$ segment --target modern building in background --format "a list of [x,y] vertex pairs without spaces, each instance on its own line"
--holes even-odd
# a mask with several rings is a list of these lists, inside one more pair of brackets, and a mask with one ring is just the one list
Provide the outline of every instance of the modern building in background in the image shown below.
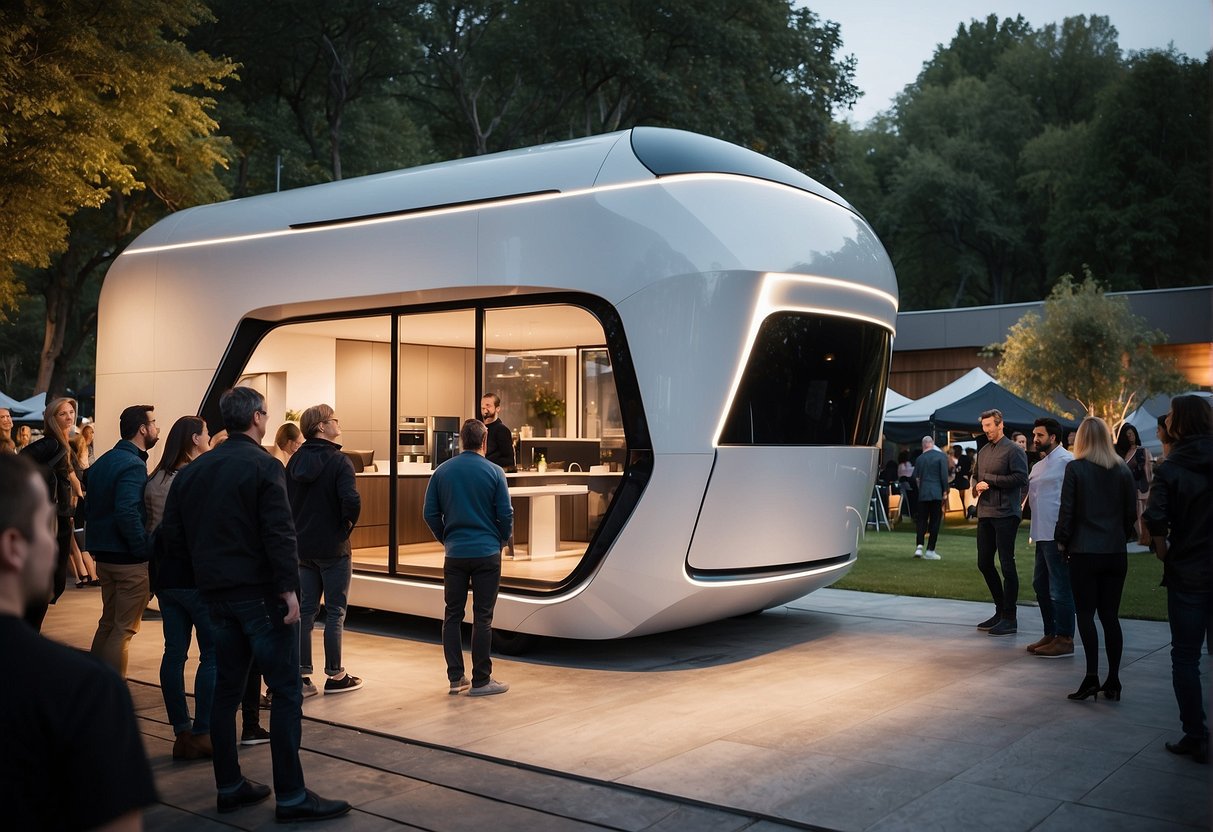
[[[1041,313],[1044,303],[1036,303],[907,312],[898,313],[889,387],[913,400],[942,388],[977,366],[996,376],[997,358],[980,355],[987,346],[1004,341],[1010,329],[1028,312]],[[1159,354],[1171,357],[1194,388],[1213,386],[1213,285],[1186,288],[1108,293],[1109,297],[1126,297],[1132,313],[1144,319],[1149,327],[1164,333],[1166,342],[1154,349]]]

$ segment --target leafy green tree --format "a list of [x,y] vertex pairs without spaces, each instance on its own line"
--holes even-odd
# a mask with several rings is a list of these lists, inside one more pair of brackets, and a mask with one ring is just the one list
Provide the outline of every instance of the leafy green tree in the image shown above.
[[1071,274],[1062,276],[1044,304],[1043,318],[1031,311],[1010,329],[1005,341],[986,348],[1001,355],[997,373],[1000,383],[1019,395],[1048,408],[1058,396],[1071,399],[1083,407],[1086,415],[1100,416],[1115,428],[1150,395],[1179,393],[1187,383],[1171,361],[1157,356],[1151,347],[1164,341],[1160,332],[1148,330],[1142,320],[1131,313],[1124,297],[1108,297],[1088,270],[1082,283],[1075,283]]
[[148,185],[133,156],[151,154],[153,147],[176,141],[176,151],[201,156],[212,166],[222,162],[221,145],[205,139],[216,126],[206,111],[213,102],[204,93],[213,92],[235,70],[231,63],[185,49],[179,37],[208,14],[200,0],[114,0],[104,4],[83,0],[65,0],[51,4],[34,0],[20,0],[0,6],[0,142],[6,162],[0,168],[0,304],[10,306],[21,290],[13,281],[15,264],[44,268],[68,240],[68,218],[82,207],[99,207],[116,193],[129,194]]
[[218,110],[223,132],[232,138],[237,156],[231,191],[237,195],[270,191],[278,186],[278,165],[281,160],[283,187],[294,187],[428,162],[426,137],[401,99],[422,53],[412,29],[416,3],[399,0],[271,0],[250,4],[241,0],[211,0],[215,21],[197,30],[190,42],[211,53],[225,54],[242,65],[239,81],[229,85]]

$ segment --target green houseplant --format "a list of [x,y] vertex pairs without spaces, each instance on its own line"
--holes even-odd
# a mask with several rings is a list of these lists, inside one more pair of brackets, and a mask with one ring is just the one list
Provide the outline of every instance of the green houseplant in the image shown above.
[[546,388],[539,387],[533,390],[528,403],[535,416],[542,421],[548,431],[551,430],[553,420],[563,417],[565,413],[565,402],[561,397],[548,392]]

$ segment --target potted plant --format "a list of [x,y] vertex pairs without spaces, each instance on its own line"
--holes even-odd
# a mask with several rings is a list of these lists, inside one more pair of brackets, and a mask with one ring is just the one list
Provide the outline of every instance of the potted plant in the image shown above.
[[563,399],[541,387],[534,390],[528,403],[535,416],[544,423],[548,437],[551,433],[553,420],[563,417],[565,412],[565,403]]

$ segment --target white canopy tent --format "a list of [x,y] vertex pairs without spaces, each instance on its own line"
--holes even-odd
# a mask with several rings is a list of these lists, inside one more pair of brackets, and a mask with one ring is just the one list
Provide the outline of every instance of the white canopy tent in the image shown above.
[[[14,407],[14,421],[20,423],[42,423],[43,415],[47,401],[47,396],[44,392],[16,403]],[[16,415],[19,410],[22,415]]]
[[995,380],[981,368],[975,368],[956,380],[934,392],[896,408],[886,410],[884,423],[886,437],[895,441],[908,442],[921,437],[932,430],[931,419],[936,411],[980,389]]
[[890,388],[887,387],[884,411],[886,415],[892,410],[904,406],[913,402],[914,400],[901,394]]

